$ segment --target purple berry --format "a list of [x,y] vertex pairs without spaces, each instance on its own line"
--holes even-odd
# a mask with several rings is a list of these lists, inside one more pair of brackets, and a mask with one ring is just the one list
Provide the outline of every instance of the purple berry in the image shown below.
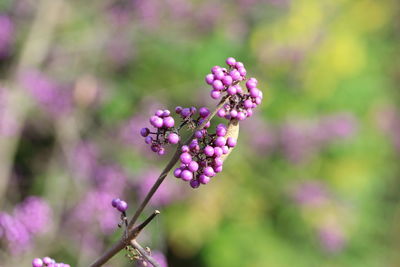
[[199,181],[194,179],[190,181],[190,186],[193,188],[198,188],[200,185]]
[[245,113],[240,111],[240,113],[239,111],[236,117],[239,121],[241,121],[245,119],[246,118],[246,114]]
[[226,59],[226,64],[230,66],[235,66],[236,61],[235,58],[231,57],[230,57]]
[[150,131],[148,128],[142,128],[140,131],[141,136],[145,137],[149,135]]
[[209,183],[211,179],[209,179],[211,178],[203,174],[202,173],[199,177],[199,182],[203,184],[205,184]]
[[180,177],[185,181],[189,181],[193,179],[193,173],[188,170],[183,170],[181,173]]
[[52,259],[49,257],[45,257],[41,260],[43,260],[44,265],[46,265],[46,266],[51,264],[52,263]]
[[229,75],[231,76],[234,81],[240,80],[241,78],[241,76],[239,72],[235,69],[231,71],[230,71]]
[[163,119],[157,116],[152,116],[150,119],[150,121],[151,125],[152,125],[157,128],[161,128],[163,125]]
[[220,136],[219,136],[215,139],[214,143],[216,146],[221,147],[225,145],[226,143],[226,139],[224,137]]
[[190,108],[186,108],[182,109],[182,110],[180,114],[181,116],[185,118],[191,115],[191,113]]
[[248,99],[244,101],[243,105],[246,109],[251,108],[252,108],[253,103],[252,102],[250,99]]
[[215,173],[213,168],[211,167],[208,167],[204,168],[204,175],[209,176],[207,177],[211,177],[215,176]]
[[217,115],[222,118],[226,115],[226,112],[224,108],[222,108],[217,111]]
[[220,157],[216,157],[214,160],[214,166],[219,167],[217,166],[222,166],[223,165],[223,161]]
[[238,69],[244,67],[244,64],[241,62],[236,62],[235,67]]
[[251,117],[253,114],[253,113],[252,109],[247,109],[247,117]]
[[147,136],[145,139],[145,143],[147,144],[151,144],[153,139],[151,136]]
[[177,106],[175,109],[175,112],[178,114],[180,114],[183,108],[181,106]]
[[177,144],[179,142],[180,138],[178,134],[174,133],[170,133],[168,136],[168,142],[172,144]]
[[197,162],[195,161],[191,161],[188,165],[188,169],[192,172],[196,172],[199,168],[199,166]]
[[216,81],[213,81],[212,85],[214,89],[214,90],[219,91],[223,90],[224,89],[224,85],[223,85],[222,81],[218,80],[214,80]]
[[167,118],[166,116],[163,120],[163,125],[164,127],[169,128],[173,127],[175,122],[173,118],[169,116]]
[[223,151],[221,147],[215,147],[214,150],[214,157],[221,157],[219,156],[223,155]]
[[186,145],[185,145],[181,147],[181,151],[184,152],[189,152],[189,147]]
[[182,174],[182,169],[180,168],[176,168],[174,171],[174,175],[176,178],[180,178],[181,172]]
[[[209,121],[204,125],[204,129],[209,128],[211,124],[211,122]],[[199,125],[204,124],[202,123],[206,120],[204,119],[200,119],[198,123]]]
[[229,75],[227,75],[223,77],[222,80],[223,84],[227,86],[231,85],[233,81],[232,77]]
[[260,91],[256,88],[251,88],[249,91],[251,97],[255,98],[259,97],[259,93]]
[[214,148],[210,146],[206,146],[204,149],[204,154],[209,157],[213,156],[214,154]]
[[210,112],[206,107],[202,107],[199,109],[199,113],[202,118],[206,118],[210,113]]
[[222,149],[223,154],[226,154],[230,151],[229,150],[228,146],[223,146]]
[[158,155],[164,155],[165,153],[165,148],[161,147],[160,147],[158,151],[157,150]]
[[242,94],[243,92],[243,91],[242,87],[238,84],[236,85],[235,85],[237,92],[237,94]]
[[215,73],[214,75],[216,80],[222,80],[224,78],[225,74],[222,69],[219,71],[215,72]]
[[117,206],[117,210],[121,212],[124,212],[128,209],[128,205],[125,201],[121,200],[122,201],[118,202]]
[[181,154],[180,158],[181,162],[185,164],[189,164],[192,160],[192,158],[190,154],[186,152],[185,152]]
[[248,88],[249,90],[253,88],[256,88],[257,84],[257,82],[254,78],[250,78],[246,83],[247,90]]
[[238,73],[239,71],[240,75],[244,77],[247,73],[246,69],[243,67],[239,68],[238,69]]
[[158,110],[155,112],[155,116],[160,117],[163,115],[163,110]]
[[42,267],[43,265],[43,261],[39,258],[35,258],[32,262],[32,266],[35,267]]
[[203,138],[204,136],[203,131],[201,130],[199,130],[195,132],[195,137],[199,139]]
[[219,66],[215,66],[211,68],[211,72],[214,74],[219,71],[221,71],[221,67]]
[[220,91],[214,90],[212,90],[210,94],[211,98],[216,99],[220,98],[221,94]]
[[111,203],[114,208],[116,208],[118,204],[121,200],[118,198],[114,198],[116,199],[113,199]]
[[231,118],[236,118],[238,113],[236,109],[232,109],[234,110],[231,110],[230,114]]
[[191,114],[195,114],[197,110],[196,108],[192,106],[191,108],[190,106],[190,110]]
[[162,116],[164,117],[166,117],[170,116],[171,112],[168,110],[164,110]]
[[232,137],[228,137],[226,141],[227,146],[230,147],[235,147],[237,143],[236,139]]
[[207,76],[206,74],[205,80],[207,84],[211,85],[214,80],[214,75],[212,74],[208,74]]
[[222,127],[217,127],[216,131],[216,135],[221,137],[225,136],[227,132],[226,128]]
[[227,89],[227,93],[230,95],[235,95],[237,92],[237,90],[235,86],[232,86]]
[[152,146],[150,147],[153,152],[157,152],[161,149],[160,148],[157,144],[152,144],[154,145],[150,145]]
[[222,172],[223,166],[219,166],[214,168],[215,173],[219,173]]

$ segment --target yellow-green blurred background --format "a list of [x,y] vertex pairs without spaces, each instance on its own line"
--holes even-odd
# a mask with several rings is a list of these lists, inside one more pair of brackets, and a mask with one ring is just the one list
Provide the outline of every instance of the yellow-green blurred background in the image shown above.
[[[172,148],[165,157],[152,154],[139,135],[140,128],[148,125],[148,117],[158,108],[174,109],[176,105],[214,108],[216,102],[209,97],[210,88],[203,79],[213,65],[221,65],[231,55],[245,64],[248,76],[257,78],[265,100],[242,125],[238,145],[224,165],[224,170],[207,185],[194,190],[186,183],[169,176],[143,217],[158,208],[161,213],[142,234],[138,241],[165,256],[168,266],[272,266],[400,266],[399,192],[400,110],[399,103],[400,53],[400,2],[395,0],[239,0],[232,1],[136,0],[67,1],[63,0],[1,0],[0,7],[0,266],[30,266],[31,259],[48,255],[73,266],[87,266],[123,233],[117,226],[119,216],[109,203],[114,196],[128,200],[130,215],[173,153]],[[24,235],[17,225],[39,217],[44,220],[38,229]],[[46,208],[33,208],[29,214],[19,211],[30,196],[37,196]],[[134,266],[121,252],[107,266]]]

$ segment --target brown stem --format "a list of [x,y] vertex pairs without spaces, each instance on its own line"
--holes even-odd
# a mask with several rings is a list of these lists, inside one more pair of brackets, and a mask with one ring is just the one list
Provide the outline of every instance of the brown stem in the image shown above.
[[130,243],[131,243],[131,246],[137,250],[146,260],[147,261],[153,265],[153,267],[160,267],[160,264],[152,257],[149,254],[134,238]]
[[[134,226],[137,220],[152,197],[173,167],[177,162],[178,162],[182,145],[186,145],[190,143],[194,136],[195,131],[203,129],[206,124],[215,116],[217,112],[227,101],[229,97],[224,97],[213,112],[204,120],[202,124],[197,127],[196,128],[190,138],[187,139],[183,144],[178,147],[173,156],[164,169],[148,193],[145,198],[139,206],[128,225],[129,236],[130,240],[135,239]],[[125,244],[123,238],[116,243],[93,263],[89,267],[97,267],[101,266],[105,263],[117,253],[125,247]]]

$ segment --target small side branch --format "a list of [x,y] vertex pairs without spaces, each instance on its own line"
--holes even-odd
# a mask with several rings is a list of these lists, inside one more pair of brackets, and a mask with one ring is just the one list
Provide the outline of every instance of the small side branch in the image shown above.
[[151,257],[149,252],[147,251],[134,239],[135,240],[131,240],[130,245],[137,250],[146,261],[150,263],[155,267],[160,267],[160,264],[152,257]]

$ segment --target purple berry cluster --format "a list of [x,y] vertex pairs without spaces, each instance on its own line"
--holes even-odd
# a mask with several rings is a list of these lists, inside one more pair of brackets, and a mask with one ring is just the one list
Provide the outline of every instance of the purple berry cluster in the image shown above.
[[112,207],[116,208],[117,210],[121,212],[125,212],[128,208],[128,206],[127,202],[124,201],[118,198],[114,198],[116,199],[113,199],[111,203]]
[[192,188],[196,188],[203,184],[208,184],[213,176],[222,171],[223,165],[223,155],[228,154],[230,148],[236,146],[236,139],[231,137],[225,138],[227,131],[225,124],[219,124],[216,128],[216,134],[209,134],[206,128],[195,132],[195,137],[188,146],[182,146],[180,158],[181,166],[174,170],[174,176],[185,181],[189,181]]
[[[228,103],[218,110],[217,115],[222,118],[225,118],[229,120],[234,119],[241,121],[253,115],[253,109],[261,103],[263,96],[262,92],[257,87],[258,81],[254,78],[247,79],[246,76],[247,72],[242,62],[237,62],[234,58],[230,57],[226,60],[229,69],[218,66],[214,66],[211,70],[212,73],[208,74],[205,79],[206,83],[212,86],[212,90],[210,94],[213,99],[219,99],[225,92],[228,99]],[[246,90],[243,89],[239,83],[246,80]]]
[[49,257],[48,257],[41,258],[35,258],[32,262],[32,266],[35,267],[70,267],[70,265],[68,264],[62,263],[58,263],[53,259]]
[[164,145],[169,144],[176,144],[180,141],[180,137],[177,131],[174,127],[175,125],[175,121],[171,114],[170,110],[157,110],[153,116],[149,120],[150,124],[157,130],[155,132],[151,132],[150,128],[142,128],[140,131],[141,136],[145,137],[145,143],[150,145],[151,150],[161,155],[165,155],[165,150]]
[[[197,108],[193,107],[183,108],[179,106],[175,107],[175,112],[181,116],[182,120],[183,120],[182,125],[187,125],[190,129],[194,129],[197,126],[203,123],[203,121],[207,118],[210,113],[209,109],[205,107],[200,107],[197,111]],[[211,126],[210,122],[207,122],[203,128],[207,128]],[[198,113],[199,117],[196,119],[193,117]]]

